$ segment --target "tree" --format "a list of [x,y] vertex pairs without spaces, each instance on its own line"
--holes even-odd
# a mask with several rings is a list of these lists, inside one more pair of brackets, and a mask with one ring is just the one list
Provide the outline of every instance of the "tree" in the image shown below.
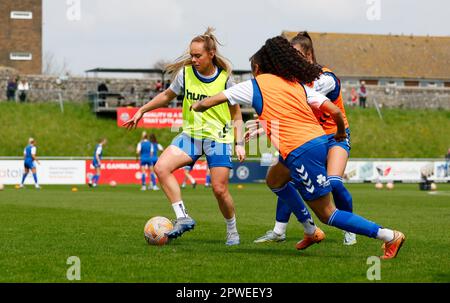
[[45,75],[60,76],[71,74],[71,71],[69,70],[68,63],[67,64],[65,57],[62,61],[62,62],[57,59],[54,53],[50,51],[46,51],[43,58],[43,74]]

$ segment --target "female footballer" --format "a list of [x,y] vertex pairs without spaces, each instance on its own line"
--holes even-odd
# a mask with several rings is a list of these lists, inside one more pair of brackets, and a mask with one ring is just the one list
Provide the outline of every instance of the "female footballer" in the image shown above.
[[[162,187],[175,212],[177,219],[172,231],[168,233],[168,238],[177,238],[187,231],[193,229],[196,223],[188,214],[181,196],[180,187],[173,173],[177,169],[195,163],[202,155],[206,155],[207,162],[211,170],[211,178],[212,188],[227,225],[226,245],[233,245],[239,244],[240,240],[236,225],[234,202],[229,192],[228,185],[229,172],[232,167],[231,156],[235,136],[237,143],[235,147],[236,154],[239,160],[243,161],[245,157],[241,131],[242,117],[239,105],[232,105],[223,104],[202,113],[195,113],[190,111],[190,107],[194,102],[221,92],[225,88],[230,88],[233,84],[230,79],[231,71],[231,64],[218,53],[218,42],[211,27],[204,34],[197,36],[191,40],[188,52],[182,56],[174,63],[168,66],[167,71],[175,76],[170,87],[139,109],[132,119],[123,124],[129,128],[135,127],[144,113],[165,106],[178,95],[183,95],[183,132],[175,137],[170,146],[163,152],[155,166],[155,171]],[[236,124],[234,135],[232,121]]]
[[[238,84],[216,95],[197,102],[191,106],[194,111],[202,112],[212,107],[228,102],[232,104],[248,104],[255,108],[264,129],[271,141],[278,149],[286,165],[289,169],[292,182],[273,190],[279,198],[287,202],[293,209],[297,207],[295,198],[299,191],[304,199],[322,222],[340,229],[378,239],[384,242],[382,246],[384,253],[381,259],[390,259],[396,257],[405,239],[404,233],[386,228],[353,213],[337,209],[331,201],[331,194],[332,188],[327,177],[326,163],[328,152],[328,139],[325,132],[317,120],[307,101],[308,96],[313,90],[300,83],[310,83],[317,79],[322,72],[321,68],[306,61],[296,49],[284,37],[275,37],[267,40],[263,47],[251,57],[251,67],[255,78]],[[315,108],[323,110],[323,106],[330,108],[325,112],[330,112],[334,115],[337,126],[337,132],[334,137],[338,142],[347,139],[346,126],[342,114],[338,107],[326,99],[317,94]]]

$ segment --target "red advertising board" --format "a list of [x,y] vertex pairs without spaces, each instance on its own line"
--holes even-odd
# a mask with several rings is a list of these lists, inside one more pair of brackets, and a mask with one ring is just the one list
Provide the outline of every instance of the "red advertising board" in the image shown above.
[[[130,160],[116,160],[112,161],[104,160],[101,165],[101,174],[99,182],[101,184],[108,184],[112,181],[118,182],[117,184],[141,184],[141,169],[138,161]],[[205,184],[206,172],[207,165],[206,161],[197,161],[192,170],[191,174],[196,180],[198,184]],[[86,184],[89,180],[89,176],[93,176],[95,174],[95,170],[92,165],[92,161],[88,160],[86,163]],[[182,168],[175,171],[174,174],[180,184],[181,184],[184,176],[184,170]],[[147,185],[149,180],[147,175]]]
[[[165,128],[178,127],[182,126],[182,109],[178,108],[161,108],[145,113],[143,117],[139,122],[137,127],[144,128]],[[128,120],[133,117],[136,112],[137,112],[138,108],[126,107],[119,107],[117,110],[117,124],[120,128]]]

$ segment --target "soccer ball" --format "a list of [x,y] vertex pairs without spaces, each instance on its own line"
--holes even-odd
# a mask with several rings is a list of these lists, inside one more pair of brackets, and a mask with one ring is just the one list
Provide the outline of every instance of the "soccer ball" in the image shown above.
[[378,189],[382,189],[383,188],[383,184],[379,182],[377,184],[376,182],[375,188]]
[[434,182],[430,184],[430,189],[434,191],[435,190],[437,189],[437,186]]
[[144,228],[144,237],[148,244],[153,245],[165,245],[168,241],[168,236],[165,234],[173,229],[173,225],[171,221],[164,217],[158,216],[152,218],[148,220]]
[[112,187],[116,187],[117,185],[116,181],[112,180],[111,182],[110,180],[110,186]]
[[391,190],[392,189],[394,188],[394,184],[391,182],[390,182],[386,184],[386,188]]

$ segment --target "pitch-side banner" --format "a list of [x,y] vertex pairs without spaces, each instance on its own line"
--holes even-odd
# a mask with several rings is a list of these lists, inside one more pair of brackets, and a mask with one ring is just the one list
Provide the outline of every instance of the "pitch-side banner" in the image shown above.
[[450,180],[450,173],[446,162],[436,161],[349,161],[345,171],[344,179],[350,182],[381,181],[393,181],[414,182],[418,182],[426,178],[430,180],[440,181],[444,182]]
[[[142,128],[161,128],[182,127],[182,110],[178,108],[160,108],[144,114],[143,118],[139,122],[137,127]],[[120,128],[128,120],[133,117],[136,112],[137,112],[138,108],[121,107],[117,109],[117,124]]]
[[[85,182],[84,178],[85,172],[85,160],[78,161],[72,160],[41,160],[39,164],[36,165],[38,180],[40,184],[53,184],[57,185],[70,184],[84,184]],[[20,184],[24,170],[24,161],[18,160],[8,160],[4,161],[0,161],[0,183],[7,184]],[[25,184],[34,184],[34,180],[30,171],[26,179]]]
[[[141,184],[142,173],[139,162],[135,160],[118,160],[110,161],[104,160],[101,164],[101,173],[99,181],[100,184],[108,184],[112,181],[114,181],[118,184]],[[198,184],[204,184],[206,177],[206,170],[207,166],[205,161],[197,161],[190,173],[194,178]],[[92,161],[86,161],[86,173],[84,177],[87,184],[95,173],[95,169],[92,165]],[[174,174],[180,184],[183,180],[184,176],[184,169],[182,168],[175,171]],[[149,185],[149,180],[148,171],[147,172],[146,184]],[[190,183],[188,180],[187,182],[188,186]]]

